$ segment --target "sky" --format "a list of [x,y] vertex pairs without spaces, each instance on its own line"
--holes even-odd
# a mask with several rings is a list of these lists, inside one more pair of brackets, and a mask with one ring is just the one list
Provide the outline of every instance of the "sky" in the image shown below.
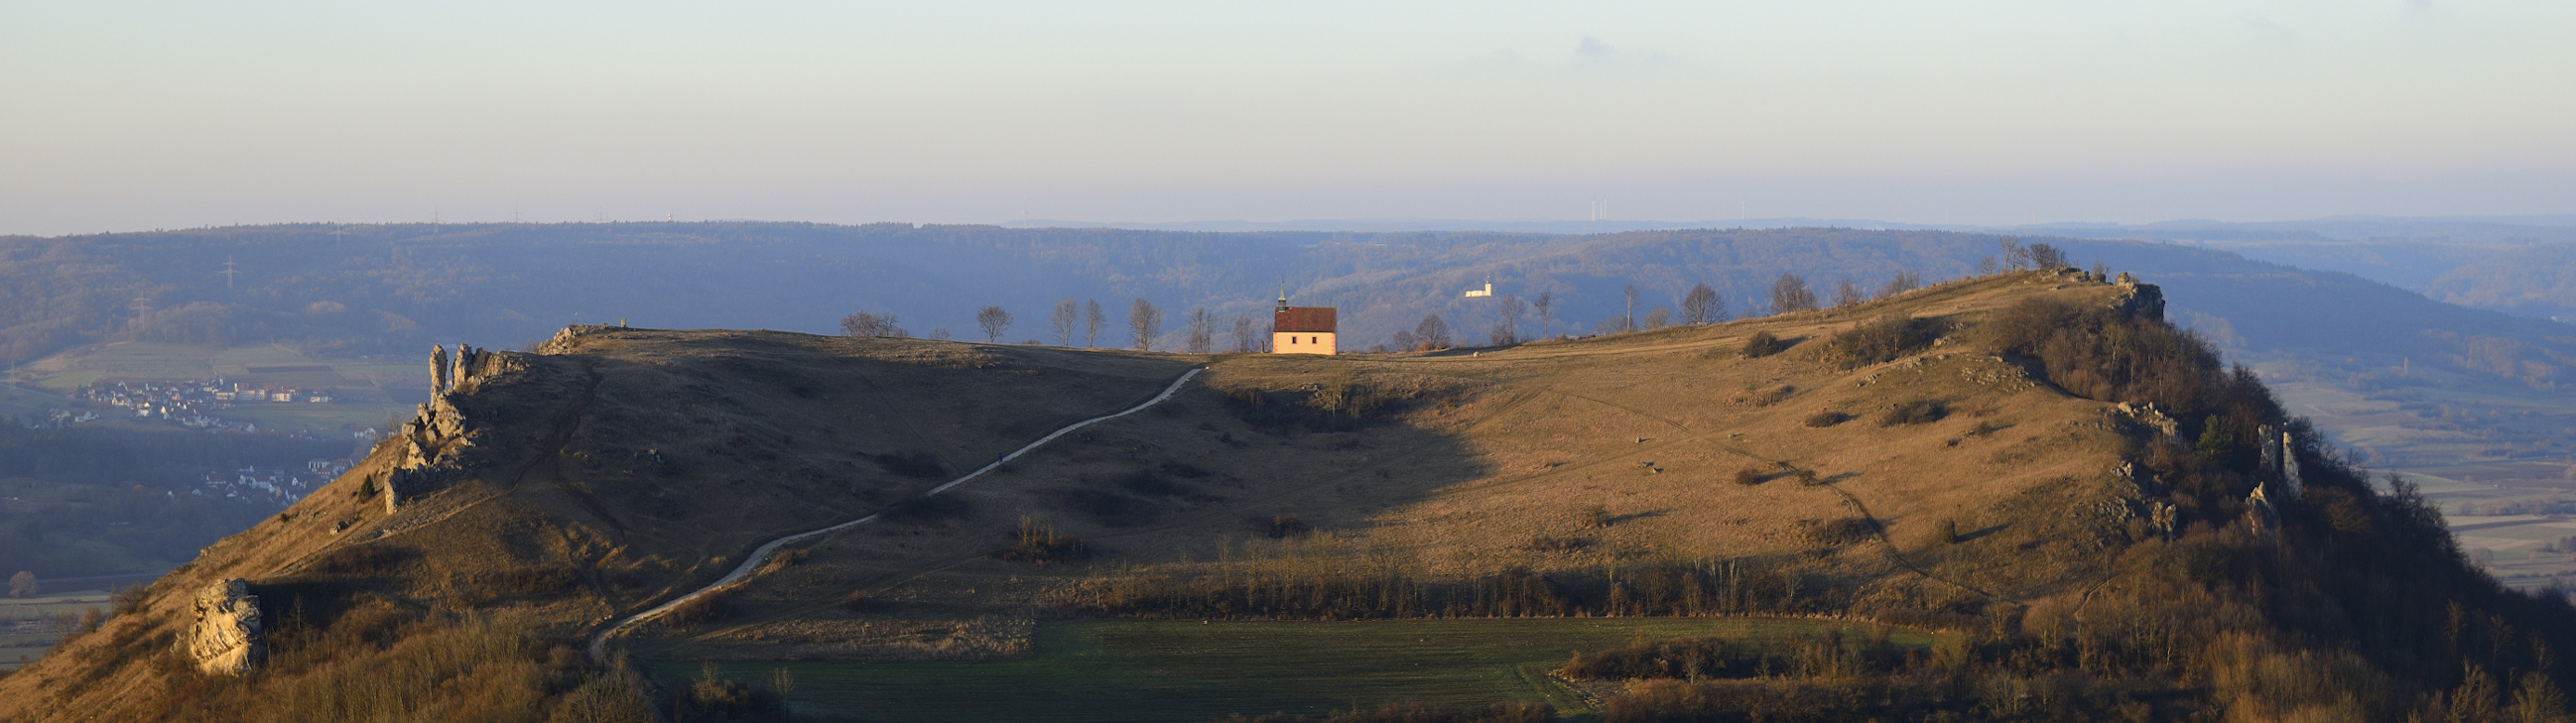
[[2552,1],[2120,2],[1180,2],[668,3],[0,2],[0,233],[49,235],[282,222],[693,220],[982,223],[1043,219],[1119,222],[1376,218],[1716,220],[1800,216],[1966,224],[2573,213],[2576,196],[2576,3]]

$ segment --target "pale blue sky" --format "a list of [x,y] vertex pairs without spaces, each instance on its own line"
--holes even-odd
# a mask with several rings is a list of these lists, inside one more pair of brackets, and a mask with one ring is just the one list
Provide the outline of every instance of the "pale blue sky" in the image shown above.
[[1579,219],[1601,198],[1614,218],[1680,220],[1802,215],[1926,222],[2272,220],[2349,213],[2408,215],[2576,213],[2576,2],[1843,2],[1746,3],[692,3],[0,2],[0,232],[45,234],[291,221],[536,220],[748,218],[823,221],[1001,222],[1024,218],[1143,221],[1376,217]]

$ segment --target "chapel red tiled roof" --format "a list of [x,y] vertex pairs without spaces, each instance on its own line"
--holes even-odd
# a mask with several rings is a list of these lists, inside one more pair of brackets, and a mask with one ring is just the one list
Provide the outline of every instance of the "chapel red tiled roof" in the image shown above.
[[1274,331],[1282,333],[1334,333],[1336,329],[1336,309],[1331,307],[1290,307],[1284,310],[1275,312]]

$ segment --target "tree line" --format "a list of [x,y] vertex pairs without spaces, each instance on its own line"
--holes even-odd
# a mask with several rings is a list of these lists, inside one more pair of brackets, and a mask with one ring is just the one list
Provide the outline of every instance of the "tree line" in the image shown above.
[[[1098,300],[1065,299],[1056,304],[1048,321],[1048,330],[1058,346],[1085,348],[1097,348],[1109,320]],[[1126,318],[1130,349],[1153,352],[1162,334],[1164,311],[1149,300],[1138,296],[1131,304]],[[1197,307],[1184,318],[1182,351],[1199,354],[1217,353],[1221,320],[1204,307]],[[909,338],[911,334],[899,325],[895,313],[860,311],[845,316],[840,324],[844,336]],[[1267,351],[1268,323],[1256,334],[1253,319],[1247,315],[1236,315],[1229,324],[1232,353]],[[1000,305],[979,308],[975,318],[988,343],[1000,343],[1016,318]],[[950,339],[945,329],[933,329],[930,339]],[[1041,344],[1035,338],[1020,343]]]

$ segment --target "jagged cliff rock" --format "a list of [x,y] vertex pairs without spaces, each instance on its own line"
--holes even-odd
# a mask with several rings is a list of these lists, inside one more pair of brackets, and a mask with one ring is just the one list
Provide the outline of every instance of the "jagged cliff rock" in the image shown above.
[[2130,315],[2160,320],[2164,318],[2165,304],[2159,285],[2138,282],[2128,272],[2122,272],[2118,277],[2117,285],[2121,287],[2123,292],[2113,303],[2114,307]]
[[228,578],[197,591],[194,605],[195,617],[185,642],[187,652],[202,672],[219,675],[243,675],[257,668],[265,658],[264,626],[258,597],[250,593],[247,581],[240,578]]
[[431,400],[416,407],[414,418],[399,429],[401,444],[400,456],[384,479],[386,511],[393,512],[410,500],[446,485],[467,465],[462,452],[474,445],[474,434],[486,412],[469,415],[462,407],[471,405],[472,396],[493,379],[528,369],[527,361],[512,354],[498,354],[459,343],[452,359],[443,346],[433,346]]

